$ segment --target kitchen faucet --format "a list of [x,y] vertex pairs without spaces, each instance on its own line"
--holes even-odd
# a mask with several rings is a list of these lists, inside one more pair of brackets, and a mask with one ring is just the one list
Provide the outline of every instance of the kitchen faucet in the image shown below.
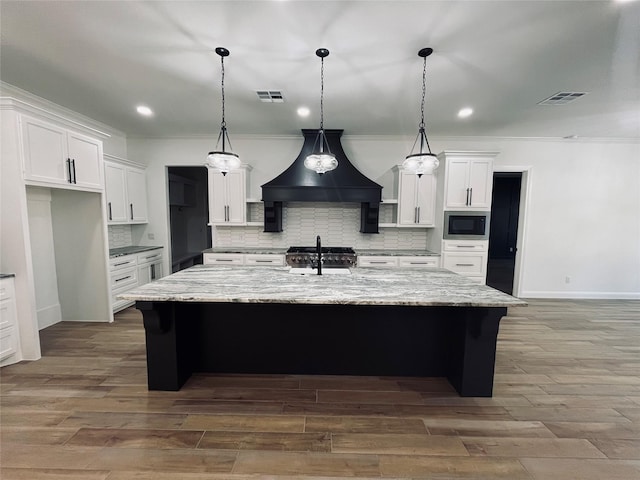
[[316,241],[317,266],[317,275],[322,275],[322,256],[321,243],[321,239],[320,235],[318,235]]

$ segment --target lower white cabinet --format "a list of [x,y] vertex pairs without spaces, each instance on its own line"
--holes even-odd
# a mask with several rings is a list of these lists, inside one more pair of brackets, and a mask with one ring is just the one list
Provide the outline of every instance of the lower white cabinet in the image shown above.
[[14,280],[13,276],[0,279],[0,365],[6,365],[16,362],[15,355],[18,349],[18,342],[17,319]]
[[486,279],[488,256],[488,241],[443,240],[442,258],[444,259],[442,267],[465,276],[480,284],[486,284]]
[[438,268],[439,266],[440,260],[438,256],[386,256],[382,255],[378,256],[371,256],[363,255],[358,257],[357,262],[358,266],[365,267],[388,267],[392,268],[397,267],[408,268]]
[[231,253],[203,253],[203,264],[208,265],[243,265],[266,266],[285,266],[285,256],[281,254],[253,254]]
[[111,290],[113,311],[116,312],[133,304],[128,300],[119,300],[117,296],[134,288],[163,277],[162,260],[163,254],[161,249],[155,249],[149,251],[136,254],[125,255],[110,259]]

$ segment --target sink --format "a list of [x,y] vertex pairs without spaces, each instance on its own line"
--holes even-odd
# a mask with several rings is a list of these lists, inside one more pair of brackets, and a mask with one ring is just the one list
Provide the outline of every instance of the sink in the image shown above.
[[[322,267],[322,275],[340,275],[351,274],[351,270],[348,268],[332,268]],[[317,275],[317,270],[312,268],[304,267],[290,267],[289,273],[295,274],[308,275]]]

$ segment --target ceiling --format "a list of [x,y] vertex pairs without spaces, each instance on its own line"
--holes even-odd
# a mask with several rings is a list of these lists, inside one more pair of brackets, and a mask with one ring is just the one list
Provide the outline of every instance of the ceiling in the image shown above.
[[[319,127],[320,61],[314,50],[323,46],[332,52],[325,60],[324,127],[339,128],[356,135],[416,135],[420,114],[422,60],[416,53],[425,46],[435,50],[427,60],[426,124],[428,135],[467,136],[640,138],[640,2],[592,1],[275,1],[1,1],[0,79],[134,136],[217,135],[220,123],[220,59],[213,50],[224,45],[232,54],[225,59],[226,118],[231,139],[234,134],[296,134],[300,128]],[[557,92],[589,92],[567,105],[537,105]],[[284,103],[263,103],[257,98],[256,90],[280,90],[284,96]],[[146,119],[134,112],[137,104],[149,105],[155,116]],[[475,110],[470,118],[458,119],[457,110],[468,105]],[[311,109],[311,116],[301,119],[295,112],[303,104]]]

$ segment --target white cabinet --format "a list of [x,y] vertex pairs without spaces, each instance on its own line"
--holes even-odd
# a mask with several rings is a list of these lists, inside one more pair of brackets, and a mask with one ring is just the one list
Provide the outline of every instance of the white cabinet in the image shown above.
[[247,186],[247,165],[242,168],[228,172],[225,176],[218,171],[213,169],[209,169],[208,177],[209,193],[209,209],[210,223],[217,225],[245,225],[247,213],[247,200],[246,196]]
[[478,209],[489,210],[491,205],[493,174],[493,160],[494,154],[489,154],[468,152],[463,155],[452,153],[450,157],[448,153],[445,163],[445,195],[444,208],[460,210],[469,209]]
[[435,222],[436,179],[433,174],[425,174],[419,177],[415,174],[401,169],[399,173],[398,206],[398,226],[412,226],[433,227]]
[[[112,161],[106,159],[104,163],[105,175],[105,183],[108,224],[139,223],[147,223],[148,219],[147,193],[145,172],[143,168]],[[104,158],[117,158],[106,154]]]
[[263,266],[285,266],[285,256],[282,254],[253,254],[231,253],[203,253],[203,264],[208,265],[234,265]]
[[138,285],[143,285],[159,279],[163,276],[162,263],[162,250],[154,250],[138,254],[137,258],[138,270]]
[[148,251],[136,254],[123,255],[109,260],[111,281],[111,290],[113,311],[116,312],[126,307],[130,306],[133,302],[126,300],[119,300],[117,296],[134,288],[145,284],[155,280],[163,276],[162,263],[163,254],[161,248]]
[[488,241],[472,241],[450,240],[443,240],[443,247],[442,251],[443,267],[454,272],[465,276],[475,281],[480,284],[486,284],[486,279],[488,256]]
[[66,129],[39,119],[21,115],[20,119],[24,154],[24,178],[27,183],[35,185],[61,187],[81,190],[98,191],[103,190],[103,181],[102,166],[103,158],[101,141]]
[[16,306],[14,282],[14,277],[0,278],[0,365],[6,365],[16,362],[15,355],[18,348],[18,339]]
[[357,261],[358,266],[363,267],[389,267],[394,268],[398,267],[405,268],[439,268],[439,256],[386,256],[382,255],[378,256],[364,256],[358,256]]

